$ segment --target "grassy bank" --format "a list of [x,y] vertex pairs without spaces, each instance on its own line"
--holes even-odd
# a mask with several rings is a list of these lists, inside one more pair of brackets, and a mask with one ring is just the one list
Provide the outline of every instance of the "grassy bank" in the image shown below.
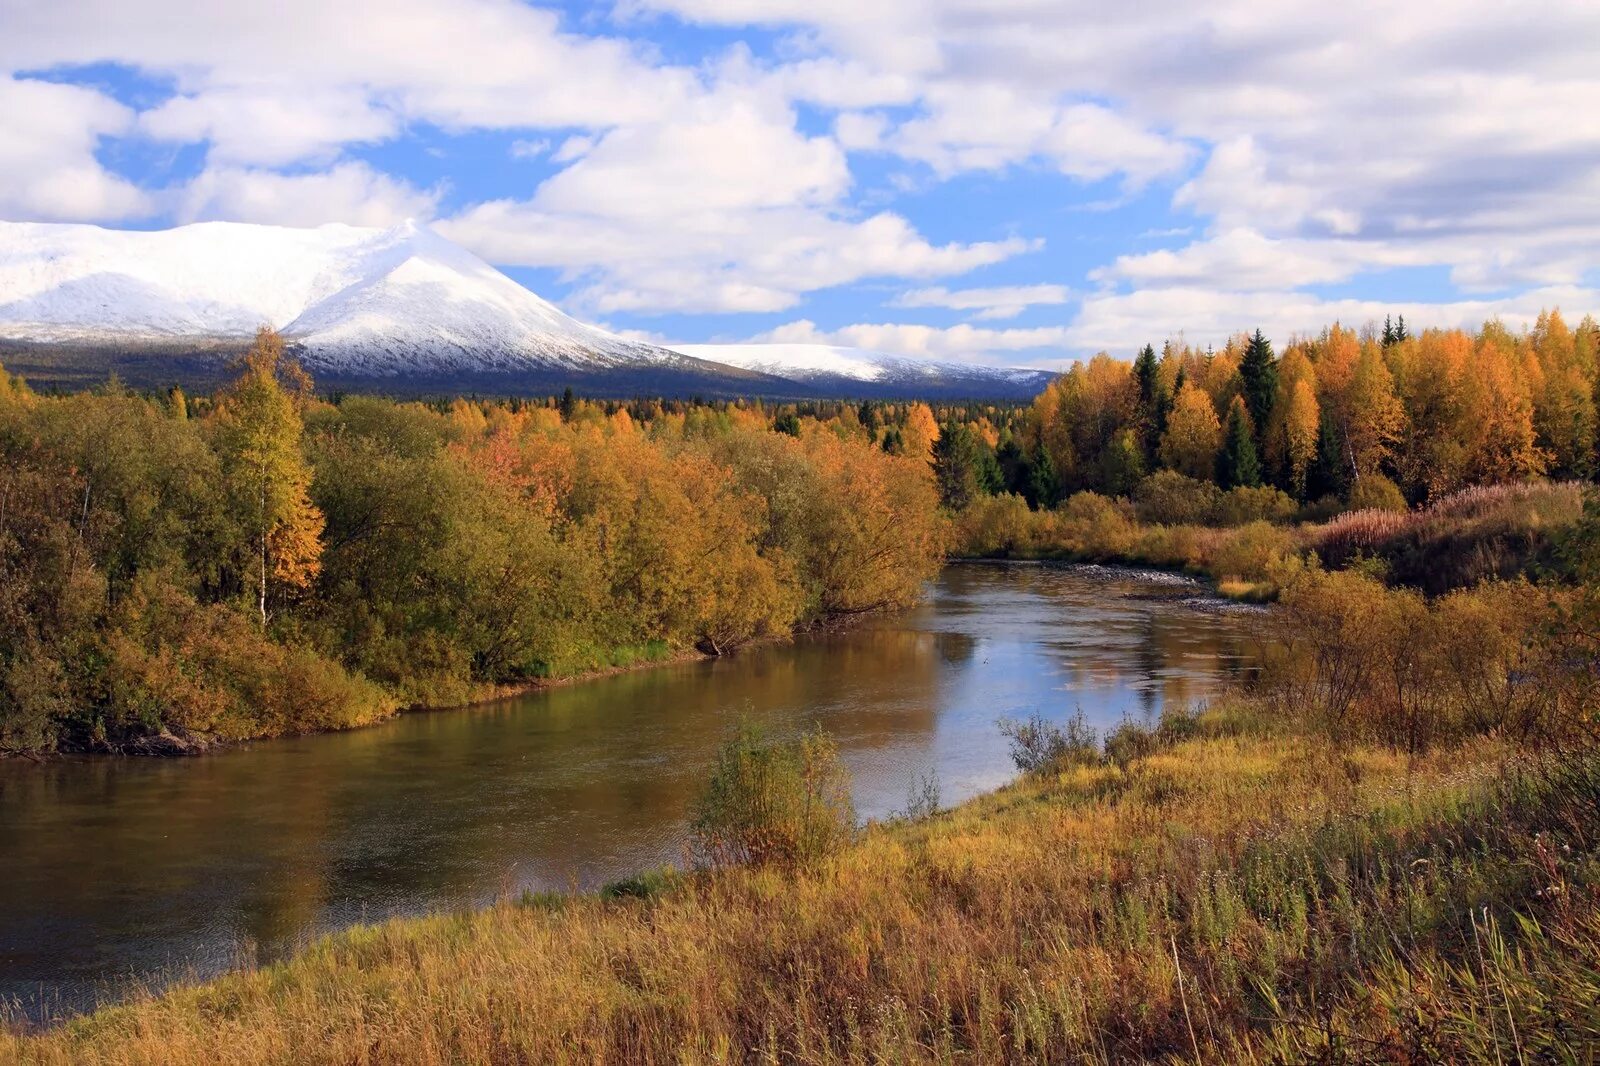
[[1070,1062],[1154,1055],[1211,1060],[1529,1059],[1563,1049],[1580,1062],[1600,1047],[1600,764],[1591,757],[1531,757],[1487,738],[1415,758],[1280,727],[1242,704],[1140,745],[1113,747],[1124,759],[1059,768],[925,820],[871,828],[857,844],[802,870],[742,867],[636,884],[637,895],[532,898],[476,912],[359,928],[319,942],[294,961],[100,1011],[41,1036],[0,1038],[0,1059],[31,1063],[123,1062],[997,1061],[1024,1056]]

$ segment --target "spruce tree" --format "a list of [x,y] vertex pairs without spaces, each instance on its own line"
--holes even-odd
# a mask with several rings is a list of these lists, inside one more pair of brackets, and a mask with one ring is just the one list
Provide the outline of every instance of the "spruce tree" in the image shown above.
[[1159,388],[1159,366],[1154,348],[1147,343],[1140,351],[1134,363],[1134,372],[1139,388],[1138,412],[1139,422],[1139,446],[1141,461],[1147,467],[1153,464],[1164,421],[1163,403]]
[[1030,503],[1040,509],[1053,509],[1059,499],[1061,489],[1057,470],[1048,450],[1041,443],[1036,449],[1030,465],[1027,496]]
[[964,510],[979,493],[979,444],[971,429],[964,424],[950,423],[944,426],[932,447],[932,465],[942,504],[954,511]]
[[1347,469],[1343,459],[1343,446],[1336,426],[1330,415],[1325,410],[1322,414],[1316,453],[1308,469],[1306,479],[1306,498],[1314,501],[1330,495],[1343,499],[1348,486]]
[[1253,429],[1257,452],[1261,451],[1262,437],[1268,422],[1277,391],[1277,368],[1271,344],[1258,328],[1250,340],[1240,364],[1239,372],[1244,388],[1244,396]]
[[1261,468],[1248,415],[1242,402],[1237,398],[1231,406],[1224,432],[1223,446],[1217,461],[1217,482],[1224,490],[1238,487],[1258,487],[1261,483]]

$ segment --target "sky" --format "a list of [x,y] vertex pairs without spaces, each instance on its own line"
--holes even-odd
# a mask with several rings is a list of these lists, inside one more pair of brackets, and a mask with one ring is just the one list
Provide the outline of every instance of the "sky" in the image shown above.
[[1306,0],[1117,3],[1064,0],[618,0],[614,3],[527,4],[511,0],[280,0],[271,4],[106,0],[0,0],[0,218],[152,229],[205,220],[379,226],[423,220],[573,314],[632,336],[665,342],[812,341],[964,361],[1057,367],[1103,349],[1121,357],[1172,336],[1203,345],[1258,326],[1277,339],[1402,313],[1413,327],[1527,323],[1542,307],[1558,306],[1574,320],[1600,305],[1600,2],[1459,0],[1407,5]]

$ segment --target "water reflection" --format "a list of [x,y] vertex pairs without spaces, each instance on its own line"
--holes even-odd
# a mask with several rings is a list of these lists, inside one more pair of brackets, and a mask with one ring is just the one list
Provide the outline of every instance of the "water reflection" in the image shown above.
[[1040,712],[1063,719],[1080,709],[1097,726],[1152,720],[1169,704],[1192,704],[1254,660],[1245,621],[1185,604],[1192,591],[1054,567],[960,566],[932,585],[927,605],[904,616],[720,660],[654,669],[552,690],[478,709],[415,715],[356,733],[269,742],[199,760],[67,760],[45,764],[0,764],[0,991],[36,1015],[84,1006],[119,982],[188,968],[205,974],[242,959],[275,959],[310,935],[369,918],[476,904],[520,888],[588,887],[682,857],[684,812],[721,739],[739,718],[755,719],[784,734],[817,724],[835,736],[854,776],[861,814],[878,817],[904,805],[911,782],[931,769],[947,803],[999,785],[1013,773],[994,719]]

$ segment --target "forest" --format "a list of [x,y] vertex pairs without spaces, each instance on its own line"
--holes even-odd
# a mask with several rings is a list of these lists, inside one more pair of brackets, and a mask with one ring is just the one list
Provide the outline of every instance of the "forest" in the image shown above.
[[356,396],[320,400],[275,335],[263,332],[230,386],[212,397],[138,396],[113,383],[92,393],[38,396],[18,380],[0,375],[0,751],[190,751],[218,741],[363,725],[407,707],[461,704],[515,686],[691,653],[720,654],[752,641],[913,602],[944,557],[944,529],[926,465],[872,445],[856,415],[778,433],[759,405],[595,405],[568,395],[545,404],[445,401],[431,406]]
[[1071,367],[1030,405],[723,401],[445,398],[429,403],[318,393],[275,335],[266,330],[216,395],[136,394],[113,381],[97,391],[44,396],[0,374],[0,751],[190,751],[221,741],[368,724],[406,707],[459,705],[524,685],[688,654],[722,654],[747,643],[910,603],[948,554],[1112,560],[1194,570],[1238,596],[1274,598],[1308,557],[1334,568],[1353,566],[1431,594],[1550,569],[1556,532],[1577,520],[1596,471],[1599,326],[1589,317],[1572,329],[1554,309],[1521,334],[1492,322],[1477,331],[1330,328],[1275,349],[1259,330],[1205,351],[1174,341],[1125,361],[1103,353]]

